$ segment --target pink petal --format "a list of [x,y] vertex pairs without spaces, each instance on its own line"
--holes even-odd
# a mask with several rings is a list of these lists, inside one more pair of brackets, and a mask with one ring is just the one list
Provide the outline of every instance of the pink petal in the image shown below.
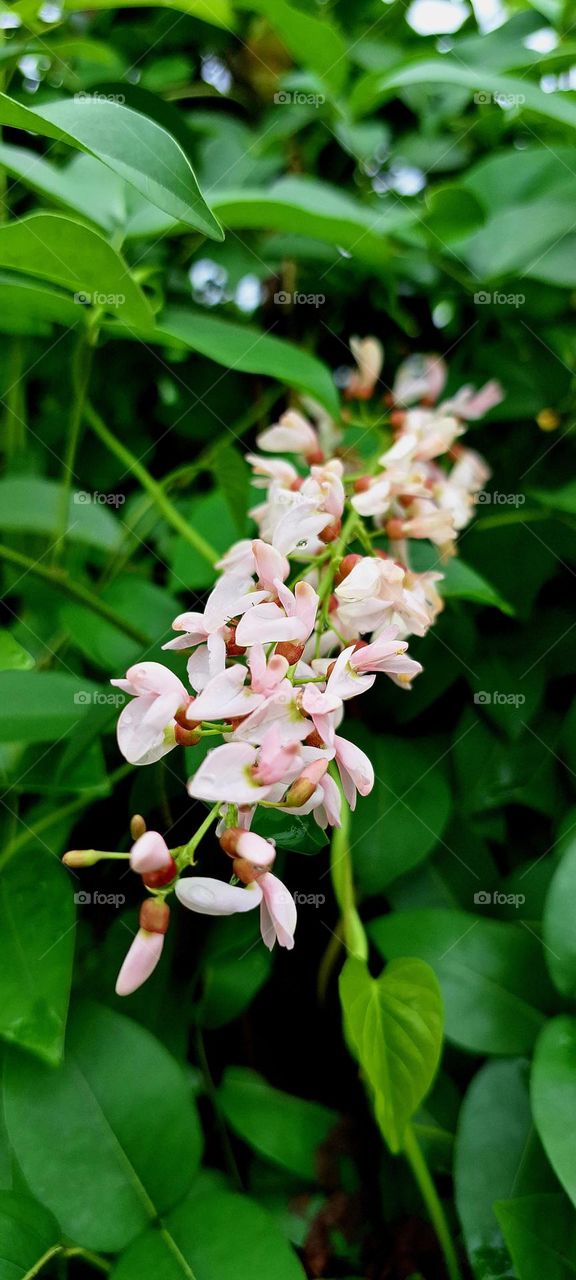
[[243,688],[248,674],[246,667],[235,665],[211,679],[190,707],[190,718],[194,720],[217,720],[247,715],[258,707],[263,699],[261,694],[253,693],[250,688]]
[[165,741],[164,732],[151,723],[146,723],[146,717],[157,701],[156,695],[148,694],[136,698],[121,711],[117,726],[117,739],[120,751],[129,762],[136,765],[141,765],[155,762],[169,752],[175,746],[175,741]]
[[188,792],[192,797],[214,803],[220,800],[233,804],[250,805],[267,797],[269,788],[258,786],[251,776],[249,771],[257,756],[257,750],[252,744],[240,741],[234,741],[215,748],[209,753],[187,785]]
[[209,877],[194,877],[178,880],[175,891],[180,902],[187,908],[202,914],[213,916],[226,916],[238,913],[244,913],[258,906],[262,897],[262,892],[257,882],[246,888],[231,885]]
[[130,864],[132,870],[142,875],[162,869],[172,861],[172,857],[164,839],[159,832],[150,830],[146,832],[136,840],[131,849]]
[[259,885],[263,894],[263,900],[261,912],[261,928],[262,936],[266,946],[271,950],[277,940],[279,945],[291,950],[294,945],[294,935],[297,919],[297,914],[294,899],[281,881],[268,871],[260,880]]
[[164,943],[164,934],[150,933],[140,929],[133,941],[123,963],[118,976],[115,991],[120,996],[127,996],[140,987],[150,976],[159,962]]
[[246,831],[237,839],[237,856],[245,859],[257,867],[268,867],[272,865],[276,856],[276,851],[273,843],[254,832]]

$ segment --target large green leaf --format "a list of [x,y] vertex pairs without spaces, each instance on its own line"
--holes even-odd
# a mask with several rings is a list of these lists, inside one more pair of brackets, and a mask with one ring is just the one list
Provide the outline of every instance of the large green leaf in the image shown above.
[[[54,535],[60,528],[61,486],[56,482],[40,476],[15,475],[0,479],[0,529],[18,533],[25,532],[33,534]],[[69,499],[67,537],[69,541],[96,547],[108,552],[118,549],[122,540],[122,530],[109,502],[98,500],[107,498],[123,500],[124,495],[100,494],[96,491],[76,490]]]
[[265,375],[306,393],[315,398],[336,416],[339,412],[338,397],[331,377],[325,365],[315,357],[298,346],[252,327],[233,323],[192,309],[170,308],[159,318],[157,330],[146,335],[150,341],[167,343],[172,346],[180,344],[203,355],[228,369],[249,373]]
[[24,147],[3,143],[0,146],[0,163],[7,172],[50,202],[66,207],[107,231],[112,231],[126,220],[125,197],[125,182],[110,170],[105,170],[99,161],[86,154],[76,154],[67,166],[57,165]]
[[431,852],[440,839],[448,821],[452,802],[440,749],[436,750],[433,744],[421,741],[410,741],[373,734],[362,726],[354,726],[354,741],[368,754],[374,765],[376,780],[375,788],[357,807],[352,819],[352,853],[357,881],[361,890],[368,894],[379,894],[396,879],[423,861]]
[[541,1280],[545,1276],[547,1280],[570,1280],[576,1273],[576,1214],[572,1205],[561,1193],[526,1196],[496,1203],[494,1209],[512,1257],[519,1280]]
[[398,959],[390,963],[378,979],[372,978],[366,964],[359,959],[348,957],[340,977],[340,994],[347,1036],[373,1094],[377,1119],[383,1135],[393,1153],[402,1149],[407,1126],[429,1089],[438,1066],[442,1045],[443,1012],[441,995],[435,975],[428,965],[416,959]]
[[519,101],[521,110],[527,109],[557,123],[576,129],[576,105],[564,94],[549,94],[528,80],[485,70],[478,70],[451,60],[447,56],[433,60],[416,60],[374,79],[368,87],[368,92],[353,96],[352,104],[356,110],[373,109],[379,102],[401,90],[414,86],[431,85],[440,85],[444,88],[453,86],[488,95],[495,94],[502,98],[511,97]]
[[[391,248],[385,237],[410,226],[414,221],[414,214],[398,205],[384,203],[383,207],[363,205],[349,195],[318,179],[302,177],[283,177],[268,189],[242,189],[216,192],[212,197],[211,206],[226,228],[259,228],[316,237],[323,242],[336,245],[373,267],[391,262]],[[330,302],[331,279],[327,273],[325,283],[320,280],[316,293]]]
[[[190,16],[229,30],[234,26],[234,12],[229,0],[93,0],[93,10],[154,7],[173,9]],[[63,9],[69,12],[83,11],[84,0],[64,0]],[[24,4],[30,6],[30,0],[24,0]],[[14,6],[19,10],[21,5]]]
[[0,719],[0,742],[44,742],[57,740],[79,725],[91,712],[94,693],[98,690],[95,685],[84,677],[71,675],[66,672],[43,672],[27,670],[0,670],[0,705],[2,712]]
[[418,955],[434,968],[441,986],[446,1014],[446,1036],[457,1044],[473,1052],[504,1054],[524,1053],[530,1050],[544,1021],[541,1005],[545,1007],[550,998],[541,947],[533,932],[514,924],[485,919],[459,910],[427,909],[398,913],[378,919],[368,929],[383,957],[390,959],[407,954]]
[[57,1251],[60,1235],[56,1221],[46,1209],[28,1197],[7,1191],[0,1191],[0,1274],[3,1280],[26,1280],[36,1274],[42,1261],[53,1251]]
[[64,1064],[55,1071],[11,1051],[6,1064],[4,1087],[5,1116],[10,1140],[28,1186],[42,1203],[53,1212],[63,1232],[83,1247],[113,1252],[123,1248],[159,1214],[164,1213],[181,1200],[190,1187],[198,1167],[202,1140],[188,1081],[180,1067],[152,1035],[127,1018],[88,1001],[77,1008],[69,1023]]
[[149,1276],[159,1280],[246,1280],[264,1277],[268,1280],[305,1280],[305,1273],[301,1264],[267,1212],[251,1199],[225,1190],[208,1190],[200,1193],[178,1207],[164,1219],[162,1233],[151,1229],[135,1241],[116,1263],[110,1280],[142,1280]]
[[83,307],[77,305],[69,295],[25,277],[18,277],[8,273],[0,272],[0,332],[15,335],[49,336],[52,332],[55,323],[71,328],[86,321],[86,314]]
[[576,1018],[561,1015],[549,1021],[539,1037],[535,1051],[532,1078],[532,1105],[535,1122],[546,1152],[554,1170],[573,1204],[576,1204],[576,1153],[573,1137],[573,1121],[576,1105]]
[[148,200],[172,216],[217,240],[223,238],[221,228],[202,197],[191,165],[180,145],[163,127],[147,117],[103,95],[77,94],[73,99],[54,102],[32,109],[17,102],[4,94],[0,94],[0,124],[24,130],[67,143],[97,158],[141,192]]
[[[101,599],[115,611],[118,616],[130,621],[150,639],[150,644],[158,644],[170,634],[171,624],[179,609],[178,601],[172,595],[158,586],[133,575],[122,574],[101,592]],[[109,674],[123,670],[141,657],[142,645],[128,637],[112,624],[94,615],[90,610],[75,604],[66,604],[60,613],[63,621],[70,631],[72,642],[88,660]],[[156,659],[156,654],[148,653],[147,657]]]
[[472,1268],[479,1280],[493,1280],[509,1274],[510,1263],[494,1209],[494,1201],[547,1189],[551,1176],[532,1122],[528,1085],[528,1063],[516,1060],[488,1063],[477,1073],[468,1089],[461,1109],[456,1139],[454,1171],[457,1207]]
[[312,1183],[318,1174],[316,1164],[318,1149],[338,1122],[338,1114],[321,1104],[287,1094],[274,1088],[255,1072],[241,1067],[228,1067],[225,1073],[218,1094],[219,1102],[228,1123],[244,1141],[267,1160]]
[[38,212],[0,227],[0,266],[55,283],[74,292],[77,306],[92,302],[106,312],[120,316],[127,325],[151,324],[152,314],[146,297],[132,278],[128,267],[118,252],[96,231],[64,215]]
[[265,16],[281,37],[283,42],[297,61],[315,72],[335,91],[340,91],[346,78],[348,66],[348,44],[336,27],[332,14],[324,18],[289,4],[284,0],[241,0],[240,7],[253,10]]
[[576,994],[576,932],[575,928],[576,908],[576,840],[572,840],[553,876],[546,900],[543,921],[543,936],[545,944],[545,956],[549,971],[556,986],[563,995],[573,998]]
[[11,631],[3,627],[0,631],[0,670],[30,670],[34,665],[34,659],[15,638]]
[[12,858],[0,877],[0,1036],[29,1050],[52,1065],[59,1063],[62,1053],[71,980],[74,943],[75,910],[67,874],[50,852],[38,844],[32,853]]

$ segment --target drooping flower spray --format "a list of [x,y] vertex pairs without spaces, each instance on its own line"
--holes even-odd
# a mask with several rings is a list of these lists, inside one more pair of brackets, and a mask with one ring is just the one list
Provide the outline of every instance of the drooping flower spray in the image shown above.
[[[187,782],[189,796],[212,807],[187,845],[169,849],[162,835],[137,823],[129,862],[150,893],[141,910],[140,929],[121,968],[116,991],[126,996],[145,981],[160,959],[169,917],[167,898],[172,892],[190,911],[215,916],[259,909],[264,944],[293,948],[297,909],[292,895],[273,873],[275,844],[258,833],[259,813],[267,806],[289,814],[310,814],[322,828],[340,828],[344,805],[353,808],[375,785],[371,760],[341,731],[347,702],[370,690],[379,675],[386,675],[406,691],[422,668],[408,653],[408,637],[424,636],[442,608],[442,564],[455,553],[456,536],[472,516],[475,497],[490,476],[482,457],[458,443],[467,419],[477,419],[503,398],[498,384],[489,382],[479,393],[469,386],[439,404],[447,375],[440,357],[418,355],[402,364],[383,408],[362,419],[373,456],[358,453],[358,428],[352,444],[347,444],[345,424],[352,410],[343,409],[343,430],[312,402],[286,412],[257,438],[258,453],[247,456],[263,500],[251,511],[259,536],[234,543],[218,564],[220,574],[202,612],[184,612],[173,621],[175,637],[163,646],[188,657],[180,678],[157,662],[139,662],[113,683],[131,697],[118,718],[118,746],[133,765],[149,764],[181,746],[195,746],[206,736],[220,738]],[[366,411],[366,401],[374,400],[384,355],[377,339],[351,340],[357,365],[348,382],[346,400]],[[224,856],[211,876],[188,874],[198,843],[214,821]],[[420,571],[412,566],[411,540],[426,540],[433,548],[433,566]],[[83,850],[64,856],[69,865],[82,865]],[[107,855],[84,851],[84,865]]]

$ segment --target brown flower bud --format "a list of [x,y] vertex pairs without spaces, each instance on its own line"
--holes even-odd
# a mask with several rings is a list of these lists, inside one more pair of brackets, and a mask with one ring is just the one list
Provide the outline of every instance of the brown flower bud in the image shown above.
[[340,585],[351,572],[354,567],[363,559],[363,556],[357,553],[349,553],[341,560],[334,579],[336,585]]
[[226,652],[229,657],[238,656],[243,656],[246,652],[246,648],[236,644],[236,624],[231,624],[228,629],[229,633],[229,637],[226,643]]
[[132,816],[130,823],[130,832],[133,842],[138,839],[147,832],[146,823],[142,815],[136,814]]
[[320,749],[325,746],[324,742],[316,728],[314,728],[304,741],[305,745],[306,745]]
[[184,728],[177,722],[175,729],[175,740],[178,745],[190,747],[196,745],[201,740],[202,734],[195,729],[191,728]]
[[291,641],[277,643],[275,653],[286,658],[290,666],[295,665],[300,659],[304,651],[305,645],[303,643]]
[[178,872],[177,864],[172,857],[166,865],[156,870],[144,873],[142,878],[147,888],[156,889],[161,888],[168,884],[177,876]]
[[400,409],[395,409],[390,414],[390,423],[393,428],[400,428],[403,426],[406,415],[405,411]]
[[288,806],[298,808],[306,803],[313,794],[316,789],[317,784],[308,778],[300,777],[291,785],[284,798],[284,803]]
[[387,536],[392,540],[402,539],[404,536],[404,525],[402,520],[396,517],[394,517],[387,521],[386,528]]
[[370,476],[366,475],[355,480],[353,487],[355,492],[358,493],[366,492],[371,486],[372,480]]
[[245,858],[235,858],[233,864],[233,871],[238,880],[245,885],[251,884],[260,876],[266,873],[267,868],[261,867],[257,867]]
[[238,840],[242,833],[242,828],[238,827],[232,827],[224,830],[219,840],[220,845],[224,852],[231,857],[235,857],[236,855]]
[[247,717],[244,714],[243,716],[233,717],[229,717],[227,721],[232,731],[236,730],[239,726]]
[[150,898],[144,900],[140,908],[139,923],[141,928],[147,932],[152,933],[165,934],[168,928],[170,915],[170,910],[166,902],[160,900],[155,898]]
[[311,449],[306,455],[306,460],[309,465],[321,465],[325,460],[325,455],[321,449],[317,448],[318,449]]
[[186,703],[179,707],[174,717],[177,724],[187,731],[198,726],[200,722],[192,719],[189,715],[190,708],[196,699],[191,696]]
[[318,535],[319,539],[326,544],[336,541],[340,535],[342,526],[342,520],[338,517],[330,521]]

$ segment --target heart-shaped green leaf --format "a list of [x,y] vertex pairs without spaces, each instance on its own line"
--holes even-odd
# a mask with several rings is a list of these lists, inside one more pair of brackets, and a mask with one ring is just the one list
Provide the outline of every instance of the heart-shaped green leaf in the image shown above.
[[110,1280],[142,1280],[146,1277],[153,1277],[157,1280],[257,1280],[304,1280],[305,1274],[300,1262],[268,1213],[256,1203],[246,1197],[224,1190],[201,1192],[177,1208],[164,1220],[162,1233],[152,1229],[136,1240],[118,1261]]
[[365,963],[348,957],[340,978],[340,995],[348,1039],[373,1092],[377,1121],[393,1154],[401,1150],[407,1125],[429,1089],[438,1065],[442,1044],[443,1012],[440,991],[436,977],[428,965],[418,959],[399,959],[390,963],[378,979],[372,978]]

